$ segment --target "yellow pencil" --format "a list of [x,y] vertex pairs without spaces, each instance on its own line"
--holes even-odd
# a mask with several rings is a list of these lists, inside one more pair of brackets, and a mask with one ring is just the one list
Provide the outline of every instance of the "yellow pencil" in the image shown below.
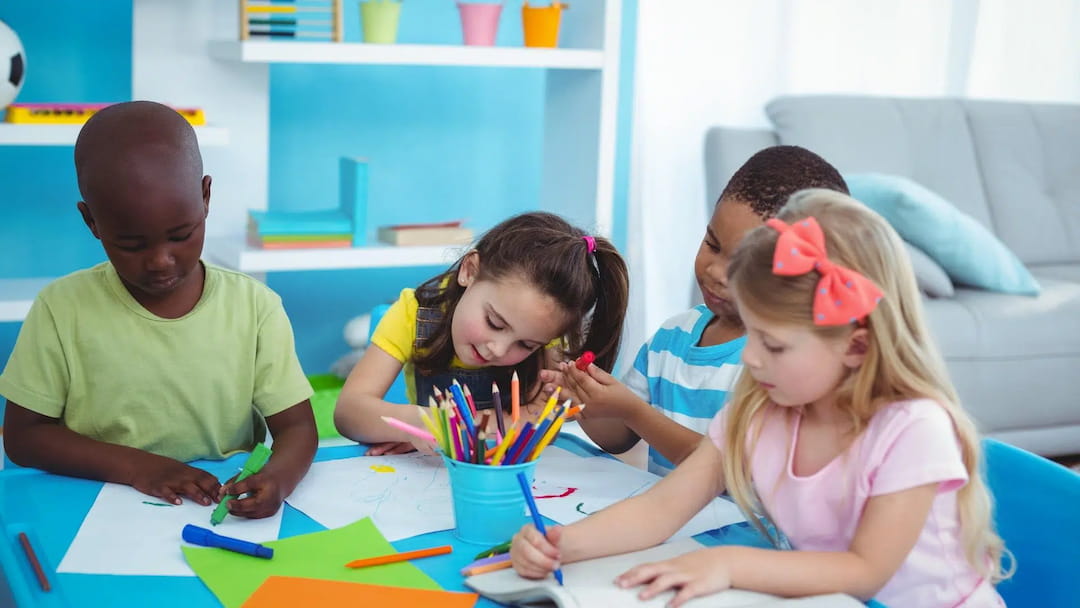
[[547,418],[556,405],[561,390],[561,386],[557,386],[555,390],[549,398],[540,416],[537,420],[537,424]]
[[520,429],[516,426],[512,426],[508,431],[502,442],[497,446],[496,451],[492,458],[491,463],[493,465],[500,465],[502,460],[504,457],[507,450],[513,442]]
[[[436,438],[436,442],[439,446],[441,448],[445,449],[442,433],[436,424],[432,420],[426,411],[421,407],[419,410],[420,417],[425,426],[432,434]],[[435,405],[434,398],[429,396],[429,405],[433,408]]]
[[535,460],[555,437],[566,419],[560,416],[551,426],[547,433],[536,446],[527,461]]

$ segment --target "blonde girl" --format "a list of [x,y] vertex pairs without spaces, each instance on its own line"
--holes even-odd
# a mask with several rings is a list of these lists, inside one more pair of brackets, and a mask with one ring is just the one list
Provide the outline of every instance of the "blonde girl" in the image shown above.
[[528,526],[516,535],[511,552],[516,570],[525,577],[542,577],[562,563],[645,548],[664,541],[711,499],[726,489],[755,524],[763,516],[787,537],[794,551],[728,546],[709,548],[663,562],[641,565],[619,576],[615,583],[626,588],[643,585],[643,600],[674,588],[673,606],[732,586],[790,597],[839,592],[897,607],[980,607],[1004,605],[992,584],[1002,577],[1003,544],[992,527],[990,497],[981,479],[979,440],[972,421],[960,405],[925,322],[913,273],[899,237],[882,218],[845,195],[821,189],[798,192],[775,219],[749,233],[734,255],[729,268],[730,285],[749,338],[742,357],[745,367],[730,404],[713,419],[708,433],[689,458],[649,492],[617,504],[565,529],[553,528],[545,538]]

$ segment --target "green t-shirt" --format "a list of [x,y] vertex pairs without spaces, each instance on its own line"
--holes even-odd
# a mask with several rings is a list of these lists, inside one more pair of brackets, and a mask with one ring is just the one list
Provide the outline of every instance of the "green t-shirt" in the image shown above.
[[291,327],[277,294],[251,277],[207,264],[202,298],[190,312],[179,319],[164,319],[149,312],[132,297],[109,262],[58,279],[41,291],[28,314],[0,380],[0,395],[27,409],[58,419],[73,431],[96,440],[133,447],[183,461],[205,458],[221,459],[236,451],[249,450],[266,436],[264,419],[309,398],[313,393],[296,357]]

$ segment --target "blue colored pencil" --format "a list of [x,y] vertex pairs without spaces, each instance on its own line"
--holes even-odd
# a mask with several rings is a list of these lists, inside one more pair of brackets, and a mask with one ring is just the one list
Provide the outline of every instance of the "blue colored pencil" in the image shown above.
[[[519,484],[522,490],[533,520],[534,525],[540,533],[546,537],[546,529],[543,523],[542,518],[538,511],[535,501],[531,493],[528,481],[524,472],[518,472],[517,476]],[[563,578],[561,569],[556,568],[553,574],[560,586],[563,586]]]
[[456,406],[461,417],[465,424],[468,436],[471,437],[475,435],[475,422],[472,418],[467,401],[459,385],[456,380],[450,386],[452,400]]

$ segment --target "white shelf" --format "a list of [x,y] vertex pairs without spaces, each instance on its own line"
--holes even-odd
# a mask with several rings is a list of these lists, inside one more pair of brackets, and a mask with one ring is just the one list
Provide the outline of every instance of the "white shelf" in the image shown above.
[[456,66],[601,70],[604,66],[604,52],[599,50],[554,48],[494,47],[451,45],[379,44],[320,42],[214,41],[210,43],[211,55],[223,60],[256,63],[305,63]]
[[465,250],[460,246],[414,246],[410,247],[376,246],[349,248],[266,250],[247,246],[242,237],[208,239],[204,248],[204,255],[211,262],[246,273],[341,269],[430,266],[447,266],[456,260]]
[[29,278],[27,279],[0,279],[0,322],[22,321],[28,312],[38,292],[47,284],[53,280],[52,278]]
[[[50,124],[46,125],[38,124],[20,124],[0,123],[0,145],[55,146],[70,146],[74,144],[82,125]],[[229,133],[226,128],[210,126],[196,126],[195,130],[200,146],[223,146],[229,144]]]

